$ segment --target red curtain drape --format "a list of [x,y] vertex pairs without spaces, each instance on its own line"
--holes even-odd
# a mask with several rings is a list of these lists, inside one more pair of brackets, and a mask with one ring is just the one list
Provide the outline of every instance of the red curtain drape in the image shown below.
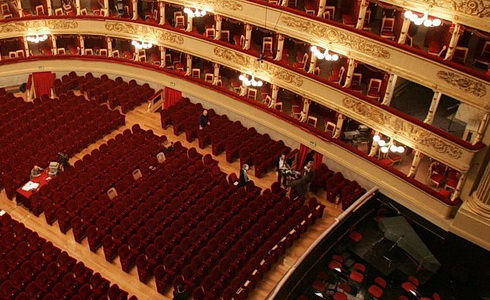
[[54,81],[54,74],[50,72],[36,72],[34,73],[33,74],[33,81],[35,92],[35,96],[37,97],[41,97],[42,95],[46,95],[50,96],[51,89],[53,85]]
[[182,92],[171,88],[165,87],[165,94],[164,109],[166,109],[177,103],[182,97]]
[[323,157],[323,155],[317,152],[314,155],[314,163],[313,167],[314,169],[318,169],[322,163]]
[[299,158],[298,164],[297,162],[296,169],[297,171],[301,171],[302,168],[305,162],[306,157],[310,149],[302,144],[300,146],[298,160]]

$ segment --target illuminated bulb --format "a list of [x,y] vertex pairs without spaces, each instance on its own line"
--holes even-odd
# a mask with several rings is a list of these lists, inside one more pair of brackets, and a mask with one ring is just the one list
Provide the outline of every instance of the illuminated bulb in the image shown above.
[[381,138],[380,137],[379,135],[374,135],[373,138],[374,143],[375,142],[379,142]]
[[389,149],[387,148],[389,147],[384,146],[382,147],[381,148],[381,152],[383,153],[387,153]]
[[437,26],[436,27],[441,25],[442,23],[443,22],[439,19],[434,19],[432,23],[433,26]]
[[378,145],[382,147],[384,147],[386,144],[387,143],[383,140],[379,140]]
[[398,146],[397,148],[397,152],[402,153],[404,153],[405,149],[403,146]]
[[410,19],[413,23],[414,22],[419,19],[417,15],[413,14],[411,14]]
[[425,27],[431,27],[432,25],[432,21],[428,19],[426,19],[423,23]]
[[239,80],[244,81],[245,80],[245,76],[242,74],[239,76]]
[[404,17],[410,19],[412,15],[413,15],[411,11],[407,11],[404,13]]
[[414,21],[413,21],[415,25],[421,25],[424,21],[424,19],[420,18],[418,18]]
[[393,152],[397,152],[398,148],[397,146],[393,145],[390,146],[390,151]]
[[331,61],[332,60],[332,56],[330,54],[326,54],[325,57],[326,60]]
[[311,46],[310,49],[313,53],[316,53],[318,50],[316,46]]
[[322,53],[317,53],[316,55],[319,60],[320,58],[320,60],[325,58],[325,55]]
[[184,14],[185,13],[189,14],[193,12],[189,9],[191,8],[186,8],[188,7],[184,8],[183,12],[184,10]]
[[258,83],[259,88],[260,87],[263,86],[263,82],[259,80]]
[[335,61],[337,61],[339,59],[339,55],[335,54],[332,55],[332,60]]

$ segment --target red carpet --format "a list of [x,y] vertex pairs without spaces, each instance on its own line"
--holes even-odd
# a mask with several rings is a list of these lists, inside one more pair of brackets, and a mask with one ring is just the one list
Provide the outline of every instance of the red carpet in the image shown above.
[[49,96],[51,95],[51,89],[53,86],[56,74],[49,72],[36,72],[34,73],[33,74],[33,81],[35,92],[35,97],[40,97],[45,94]]

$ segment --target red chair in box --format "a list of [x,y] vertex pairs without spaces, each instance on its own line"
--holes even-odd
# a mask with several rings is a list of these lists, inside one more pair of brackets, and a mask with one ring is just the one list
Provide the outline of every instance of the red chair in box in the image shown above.
[[377,79],[371,78],[369,83],[368,88],[367,97],[373,99],[377,101],[379,101],[381,97],[380,88],[381,90],[382,81],[381,79]]
[[447,178],[445,186],[446,189],[455,190],[461,176],[461,173],[457,171],[450,168],[447,173]]
[[302,57],[299,60],[297,56],[297,58],[295,62],[293,64],[293,68],[295,68],[305,70],[309,56],[308,53],[304,53]]
[[352,78],[352,80],[349,88],[356,92],[362,92],[361,82],[362,80],[362,74],[360,73],[353,73]]
[[395,24],[395,19],[393,18],[383,17],[382,20],[381,28],[380,29],[380,35],[382,38],[386,38],[392,40],[396,39],[395,38],[394,28]]
[[478,63],[483,64],[487,66],[487,69],[490,65],[490,41],[486,41],[484,45],[480,54],[476,56],[474,60],[474,64]]
[[437,162],[432,162],[429,168],[430,173],[429,174],[429,179],[432,184],[436,187],[440,186],[444,180],[447,169],[448,168],[444,165]]

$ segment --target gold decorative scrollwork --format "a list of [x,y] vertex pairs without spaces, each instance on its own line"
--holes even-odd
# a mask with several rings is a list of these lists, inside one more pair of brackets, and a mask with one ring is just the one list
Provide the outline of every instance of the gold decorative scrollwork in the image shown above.
[[25,22],[11,22],[7,23],[4,23],[0,25],[0,33],[5,33],[20,32],[25,31],[25,30],[27,27]]
[[238,1],[228,0],[198,0],[192,2],[196,4],[197,5],[205,5],[215,7],[225,8],[230,10],[237,11],[241,11],[243,10],[243,6]]
[[154,39],[158,41],[162,41],[175,44],[182,45],[184,42],[184,38],[179,35],[169,31],[165,31],[158,28],[154,28],[150,26],[146,26],[135,24],[126,23],[120,22],[106,22],[105,25],[106,30],[116,32],[122,33],[130,35],[137,35],[145,39]]
[[248,56],[242,53],[225,48],[221,47],[214,47],[214,54],[219,57],[226,60],[242,66],[248,67],[255,70],[259,72],[264,72],[269,74],[271,78],[275,78],[288,83],[293,84],[299,87],[303,85],[303,79],[297,74],[288,70],[278,67],[272,64],[261,61],[258,61],[253,57]]
[[34,20],[26,22],[27,21],[11,22],[5,23],[0,25],[0,33],[5,33],[33,31],[34,32],[45,29],[46,30],[72,29],[78,28],[78,22],[73,20],[60,20],[53,19],[49,20]]
[[456,11],[457,12],[463,13],[479,17],[490,17],[490,4],[485,0],[432,0],[428,1],[429,6],[430,5],[447,9]]
[[350,97],[345,97],[342,102],[345,108],[349,109],[355,113],[364,117],[372,123],[383,127],[399,136],[414,142],[414,144],[421,145],[434,149],[438,153],[447,155],[453,159],[457,159],[461,157],[463,153],[461,148],[446,141],[428,130],[415,125],[380,109],[364,102]]
[[313,36],[323,39],[325,39],[329,42],[347,47],[367,55],[386,59],[390,58],[390,52],[381,46],[367,42],[365,38],[361,38],[352,33],[342,30],[340,30],[331,26],[308,20],[286,15],[281,15],[280,20],[281,22],[288,26]]
[[443,71],[437,71],[437,77],[443,80],[451,85],[458,87],[459,89],[472,94],[478,97],[484,97],[486,94],[486,86],[481,83],[453,72]]

